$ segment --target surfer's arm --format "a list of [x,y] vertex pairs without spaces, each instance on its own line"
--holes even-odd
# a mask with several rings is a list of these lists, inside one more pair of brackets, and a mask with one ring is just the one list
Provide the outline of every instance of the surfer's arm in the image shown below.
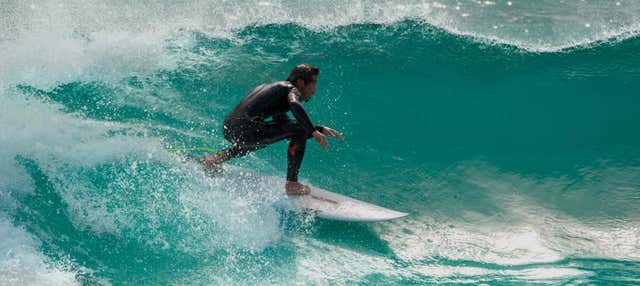
[[315,127],[312,123],[306,111],[299,100],[299,92],[296,88],[292,88],[289,92],[288,99],[291,111],[294,116],[298,122],[309,134],[314,133],[312,132],[317,131]]

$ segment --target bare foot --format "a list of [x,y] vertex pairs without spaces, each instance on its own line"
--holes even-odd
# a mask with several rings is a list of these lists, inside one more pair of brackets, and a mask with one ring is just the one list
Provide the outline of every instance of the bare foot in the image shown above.
[[203,158],[202,163],[204,164],[206,172],[211,173],[220,173],[223,171],[222,164],[221,160],[220,160],[219,156],[215,155],[210,155],[205,153],[204,155],[203,153]]
[[285,191],[287,195],[291,196],[302,195],[306,195],[310,193],[311,189],[307,186],[298,182],[287,181],[285,185]]

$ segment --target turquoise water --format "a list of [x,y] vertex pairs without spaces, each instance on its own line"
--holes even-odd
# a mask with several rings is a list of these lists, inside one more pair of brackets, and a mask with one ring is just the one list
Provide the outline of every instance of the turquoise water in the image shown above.
[[[457,284],[486,285],[632,285],[640,283],[640,98],[640,17],[640,5],[631,1],[512,1],[474,1],[320,2],[312,7],[294,1],[141,3],[85,1],[47,1],[37,4],[9,2],[0,6],[0,136],[0,285],[394,285]],[[273,205],[283,197],[287,142],[282,142],[228,163],[224,176],[206,177],[199,166],[166,149],[198,146],[228,147],[221,134],[221,120],[247,91],[259,84],[284,79],[291,67],[304,61],[320,67],[318,91],[305,106],[314,122],[343,131],[347,142],[331,141],[327,151],[311,141],[300,174],[303,182],[411,214],[392,222],[364,224],[328,221],[279,210]]]

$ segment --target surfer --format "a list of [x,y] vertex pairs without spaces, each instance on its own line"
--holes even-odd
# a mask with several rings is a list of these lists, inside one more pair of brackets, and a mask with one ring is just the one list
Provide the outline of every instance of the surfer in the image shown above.
[[[203,161],[206,168],[209,172],[222,172],[222,163],[233,158],[243,156],[251,152],[284,139],[290,139],[287,155],[287,180],[285,186],[286,195],[302,195],[310,193],[310,188],[298,182],[298,174],[304,154],[307,139],[313,137],[322,148],[326,149],[328,145],[327,136],[334,137],[344,141],[343,135],[327,126],[313,125],[301,102],[308,102],[316,91],[319,69],[308,64],[299,64],[292,69],[286,81],[282,81],[260,85],[251,90],[225,118],[223,124],[223,137],[233,145],[212,155],[208,154],[203,154]],[[289,119],[288,110],[293,114],[295,120]]]

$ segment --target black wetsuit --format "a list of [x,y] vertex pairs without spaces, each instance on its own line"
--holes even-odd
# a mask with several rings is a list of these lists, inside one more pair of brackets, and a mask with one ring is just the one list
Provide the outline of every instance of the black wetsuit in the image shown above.
[[[301,104],[301,94],[290,82],[286,81],[260,85],[248,93],[225,119],[223,126],[223,136],[234,145],[218,153],[224,161],[244,155],[248,153],[284,139],[289,139],[287,177],[287,181],[297,181],[298,173],[304,154],[307,140],[315,130],[322,131],[323,126],[314,126]],[[288,110],[292,112],[296,120],[291,120],[287,115]]]

